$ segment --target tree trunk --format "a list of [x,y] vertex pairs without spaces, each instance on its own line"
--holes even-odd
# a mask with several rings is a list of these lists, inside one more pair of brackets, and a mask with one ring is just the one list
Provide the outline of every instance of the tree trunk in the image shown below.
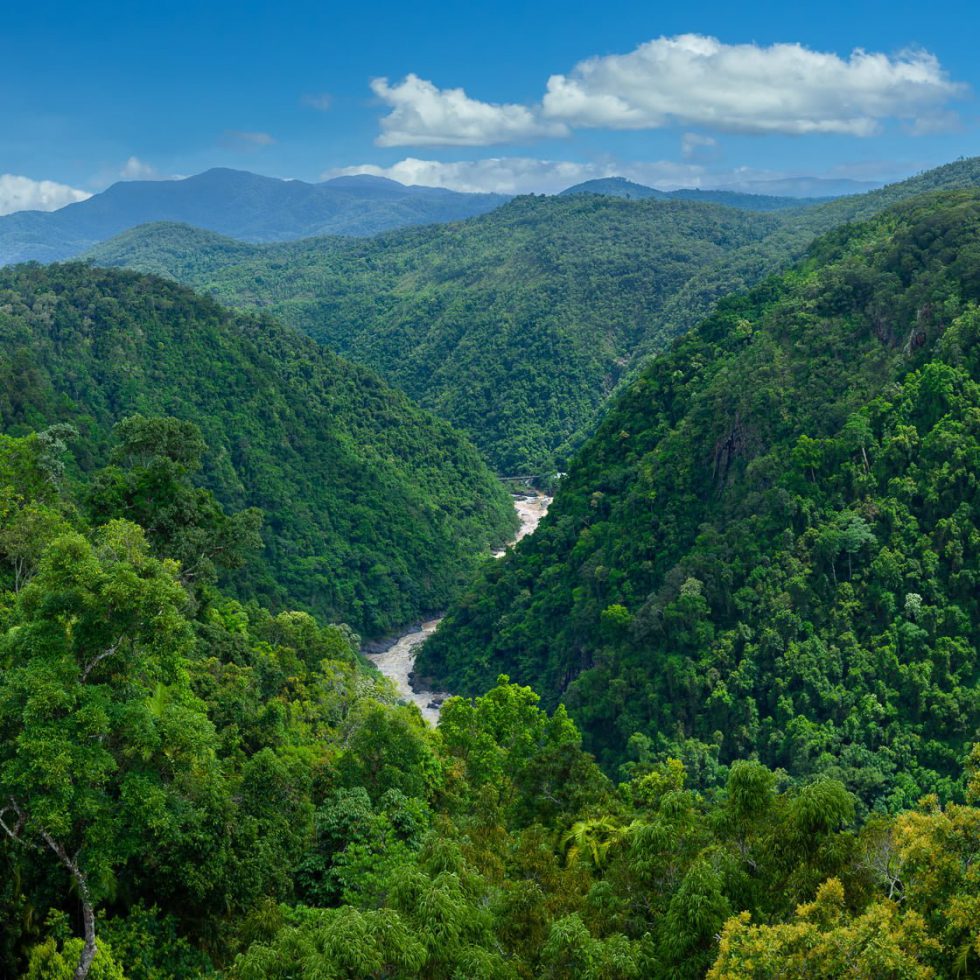
[[[74,857],[70,856],[62,844],[57,841],[45,829],[39,829],[40,836],[69,872],[74,880],[82,906],[84,930],[84,944],[79,963],[73,974],[73,980],[86,980],[98,950],[95,929],[95,913],[86,877],[78,864],[78,852]],[[10,839],[36,850],[43,850],[40,846],[24,839],[22,832],[27,821],[27,815],[15,799],[11,797],[9,806],[0,809],[0,826]],[[12,827],[7,824],[4,819],[8,811],[12,811],[17,817],[17,823]]]
[[73,980],[86,980],[97,952],[94,908],[85,875],[77,864],[77,853],[74,858],[70,857],[62,845],[53,839],[48,832],[42,830],[41,834],[48,845],[71,874],[76,886],[82,906],[84,933],[84,944],[79,962],[73,974]]
[[97,947],[95,931],[95,913],[84,876],[79,872],[74,876],[78,886],[82,905],[85,940],[79,963],[74,973],[74,980],[86,980],[93,961],[97,952]]

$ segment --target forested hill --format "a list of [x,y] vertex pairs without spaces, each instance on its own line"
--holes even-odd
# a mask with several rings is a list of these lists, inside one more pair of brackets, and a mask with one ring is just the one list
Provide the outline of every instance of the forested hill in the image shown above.
[[133,413],[174,416],[198,423],[209,447],[200,478],[230,508],[260,507],[264,514],[262,559],[234,573],[231,583],[241,596],[257,596],[274,606],[287,602],[374,635],[445,607],[489,547],[504,540],[516,524],[510,499],[469,441],[364,369],[349,364],[271,318],[231,314],[211,300],[154,277],[77,265],[25,266],[0,270],[0,427],[11,434],[71,421],[82,434],[75,457],[84,471],[105,463],[112,425]]
[[224,168],[216,168],[184,179],[121,181],[88,199],[51,212],[25,211],[0,217],[0,265],[33,260],[48,262],[67,259],[136,225],[154,221],[184,221],[243,240],[256,242],[285,241],[313,235],[369,235],[394,228],[460,219],[491,210],[509,199],[506,195],[463,193],[440,188],[407,186],[391,180],[367,175],[349,176],[312,184],[296,180],[285,180]]
[[683,202],[635,201],[589,195],[557,198],[522,197],[476,220],[384,235],[368,241],[314,240],[252,250],[246,258],[240,243],[219,243],[181,228],[137,229],[90,254],[94,262],[167,272],[233,306],[266,308],[338,352],[379,371],[386,379],[469,434],[501,473],[536,472],[550,463],[556,449],[592,418],[627,366],[631,351],[657,329],[658,314],[670,297],[698,272],[738,247],[758,242],[777,228],[775,217]]
[[[172,419],[134,419],[116,428],[110,468],[65,481],[68,447],[50,430],[0,439],[0,976],[28,980],[288,980],[310,978],[417,980],[639,980],[649,978],[756,980],[763,977],[899,977],[920,980],[972,975],[980,957],[980,864],[975,860],[980,811],[980,745],[966,764],[968,804],[932,797],[893,817],[867,813],[836,779],[791,782],[753,760],[734,762],[718,789],[700,793],[680,759],[650,759],[631,766],[616,786],[598,769],[565,711],[543,712],[532,690],[502,681],[476,701],[450,698],[434,731],[360,658],[350,631],[303,614],[236,602],[194,573],[196,549],[240,541],[241,521],[189,481],[188,463],[205,444],[193,424]],[[153,489],[136,496],[104,491],[121,487]]]
[[136,229],[90,253],[94,262],[166,274],[210,293],[228,305],[266,309],[352,359],[372,367],[412,397],[468,433],[499,471],[543,472],[594,427],[596,412],[619,381],[643,360],[703,318],[723,295],[747,288],[800,256],[817,235],[924,191],[980,185],[980,159],[960,161],[883,189],[802,209],[767,214],[733,210],[700,201],[629,200],[595,195],[518,198],[492,213],[457,224],[390,233],[368,241],[314,240],[255,248],[171,225]]
[[980,258],[980,192],[927,195],[820,239],[800,266],[718,306],[717,312],[647,367],[609,411],[597,433],[578,453],[540,530],[499,563],[486,569],[424,648],[417,668],[455,691],[479,691],[504,672],[542,692],[548,704],[565,703],[606,765],[675,753],[709,784],[716,766],[748,753],[797,777],[836,775],[869,804],[886,808],[912,804],[923,792],[949,792],[980,723],[978,545]]

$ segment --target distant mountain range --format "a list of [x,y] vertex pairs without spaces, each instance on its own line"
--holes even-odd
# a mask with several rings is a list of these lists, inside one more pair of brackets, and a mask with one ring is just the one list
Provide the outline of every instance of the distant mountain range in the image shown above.
[[726,190],[759,195],[773,195],[802,198],[820,198],[845,196],[864,193],[881,188],[884,184],[880,181],[858,180],[850,178],[829,178],[798,176],[767,179],[754,179],[733,182],[726,186]]
[[275,242],[325,235],[367,236],[393,228],[458,220],[490,211],[510,198],[504,195],[463,193],[440,188],[408,186],[383,178],[366,175],[341,177],[315,184],[274,178],[228,169],[213,169],[195,176],[177,180],[119,182],[89,199],[52,212],[24,211],[0,217],[0,265],[26,261],[52,262],[70,258],[130,228],[153,221],[184,222],[248,242]]
[[738,190],[724,189],[706,190],[689,188],[670,191],[664,191],[642,185],[621,177],[593,179],[573,186],[561,192],[560,196],[570,196],[584,194],[595,194],[637,200],[650,199],[698,201],[725,205],[743,210],[774,211],[804,207],[823,202],[832,198],[834,194],[828,193],[819,197],[801,197],[787,193],[783,195],[747,193]]
[[[460,220],[489,212],[511,199],[511,195],[465,193],[442,188],[406,185],[373,175],[343,176],[319,183],[279,179],[236,170],[217,168],[185,179],[122,181],[86,200],[52,212],[22,211],[0,217],[0,265],[29,261],[46,263],[70,259],[132,228],[155,222],[184,223],[243,242],[270,243],[325,236],[367,237],[399,228]],[[759,187],[772,193],[746,192],[749,188],[658,190],[618,177],[590,180],[562,191],[560,197],[589,193],[629,199],[670,199],[715,203],[751,211],[778,211],[809,206],[839,195],[867,189],[855,182],[768,183]]]

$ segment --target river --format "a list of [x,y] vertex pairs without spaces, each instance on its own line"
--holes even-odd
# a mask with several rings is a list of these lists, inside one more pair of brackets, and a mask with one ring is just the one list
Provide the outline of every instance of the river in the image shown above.
[[[441,621],[441,617],[417,625],[400,636],[379,652],[365,654],[368,660],[375,664],[382,674],[392,680],[401,697],[418,705],[425,719],[435,726],[438,720],[441,703],[447,697],[448,693],[413,689],[410,680],[417,654],[417,648],[434,632]],[[520,527],[511,545],[532,532],[546,513],[552,498],[542,495],[515,495],[514,505],[520,520]],[[501,557],[506,553],[506,549],[494,552],[494,557]]]

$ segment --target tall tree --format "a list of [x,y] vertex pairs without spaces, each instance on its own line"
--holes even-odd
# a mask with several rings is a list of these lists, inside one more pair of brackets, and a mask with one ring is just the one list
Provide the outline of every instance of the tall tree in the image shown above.
[[99,530],[91,540],[77,533],[65,533],[49,546],[32,581],[18,593],[11,626],[0,642],[0,828],[35,861],[46,855],[66,871],[81,907],[84,943],[74,977],[85,980],[97,953],[96,908],[112,890],[114,871],[126,860],[147,850],[155,833],[179,820],[177,801],[186,804],[187,785],[208,772],[213,732],[202,705],[191,695],[182,662],[193,640],[184,612],[188,599],[178,580],[176,563],[153,557],[140,527],[116,520]]

